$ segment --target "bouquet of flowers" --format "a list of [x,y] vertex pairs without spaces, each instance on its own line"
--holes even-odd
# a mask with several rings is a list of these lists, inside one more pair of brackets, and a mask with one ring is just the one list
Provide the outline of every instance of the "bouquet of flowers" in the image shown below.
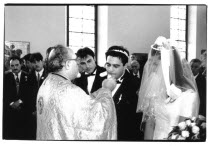
[[206,122],[205,117],[198,118],[192,117],[194,118],[190,118],[186,119],[178,124],[178,126],[173,127],[173,129],[169,134],[167,139],[170,140],[187,140],[191,141],[195,140],[204,141],[206,140]]

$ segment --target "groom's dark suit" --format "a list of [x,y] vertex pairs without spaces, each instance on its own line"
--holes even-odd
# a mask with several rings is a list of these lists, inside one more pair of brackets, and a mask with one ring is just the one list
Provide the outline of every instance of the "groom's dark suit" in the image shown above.
[[142,136],[139,129],[141,121],[141,115],[136,113],[136,109],[138,97],[137,92],[139,88],[140,84],[139,80],[138,80],[126,70],[124,75],[123,78],[122,76],[123,80],[121,84],[118,89],[113,96],[114,102],[116,107],[117,119],[118,139],[119,140],[142,140]]
[[[102,83],[105,78],[106,80],[107,75],[106,77],[106,69],[102,67],[98,66],[96,66],[96,72],[95,77],[90,93],[92,93],[96,91],[100,88],[102,87]],[[81,77],[75,79],[74,82],[75,84],[81,88],[88,94],[89,94],[87,87],[88,87],[88,83],[87,74],[86,76],[84,72],[83,74],[82,72]]]

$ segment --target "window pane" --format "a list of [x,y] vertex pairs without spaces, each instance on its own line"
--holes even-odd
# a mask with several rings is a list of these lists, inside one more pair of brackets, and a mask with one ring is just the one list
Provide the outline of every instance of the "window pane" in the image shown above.
[[170,12],[171,13],[170,17],[177,18],[178,18],[178,14],[174,7],[173,6]]
[[184,5],[173,5],[172,7],[171,5],[170,22],[170,38],[177,41],[177,45],[176,47],[182,52],[182,56],[184,54],[185,56],[186,52],[186,21],[186,6]]
[[95,27],[94,25],[96,24],[94,24],[95,22],[91,20],[83,20],[83,32],[92,33],[94,33]]
[[70,6],[69,9],[69,17],[83,18],[82,17],[82,10],[81,6]]
[[177,30],[170,30],[170,38],[174,40],[178,40],[179,39]]
[[186,46],[186,43],[185,42],[181,42],[179,41],[177,46],[180,51],[187,51],[185,50]]
[[174,28],[172,29],[176,30],[178,29],[178,19],[171,19],[170,22],[170,28]]
[[184,9],[179,9],[179,18],[182,19],[186,19],[186,10]]
[[186,21],[184,20],[180,20],[179,23],[179,29],[181,30],[185,30],[186,28]]
[[81,32],[82,28],[82,19],[80,19],[70,18],[69,21],[69,31]]
[[186,33],[185,31],[179,31],[179,40],[185,41],[185,37]]
[[83,16],[85,19],[89,19],[94,20],[95,18],[94,19],[95,16],[94,7],[90,6],[85,6],[83,10]]
[[83,41],[83,46],[89,46],[93,47],[94,45],[94,40],[95,42],[94,37],[94,35],[92,34],[83,34],[83,38],[84,42]]
[[76,46],[80,46],[83,40],[82,41],[82,37],[81,33],[71,33],[70,31],[69,36],[70,34],[69,39],[69,45]]
[[69,6],[69,46],[76,51],[81,48],[84,47],[90,47],[94,52],[95,44],[95,6],[81,5],[79,6]]

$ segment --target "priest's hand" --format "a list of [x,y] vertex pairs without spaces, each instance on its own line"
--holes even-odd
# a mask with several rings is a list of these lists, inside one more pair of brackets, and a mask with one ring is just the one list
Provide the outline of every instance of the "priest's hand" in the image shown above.
[[102,83],[102,87],[108,89],[112,91],[114,90],[117,84],[116,79],[112,78],[107,78],[109,79],[105,79]]

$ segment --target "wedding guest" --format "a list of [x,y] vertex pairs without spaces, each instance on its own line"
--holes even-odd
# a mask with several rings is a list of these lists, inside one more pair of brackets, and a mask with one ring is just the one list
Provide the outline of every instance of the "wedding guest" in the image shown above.
[[140,69],[140,65],[138,61],[137,60],[133,60],[132,62],[131,60],[131,68],[130,73],[134,75],[132,76],[135,76],[139,81],[140,83],[141,81],[142,73]]
[[18,56],[14,56],[10,58],[10,64],[11,72],[7,72],[4,76],[4,84],[3,105],[3,139],[25,139],[26,134],[25,133],[25,120],[24,114],[25,106],[24,108],[25,102],[26,97],[27,99],[27,84],[28,74],[25,72],[21,70],[21,66],[20,62],[21,62],[20,58]]
[[116,114],[115,110],[114,103],[111,97],[111,91],[116,87],[116,82],[114,79],[104,80],[100,89],[95,92],[90,96],[85,93],[81,88],[73,84],[71,81],[74,80],[79,72],[78,69],[77,60],[76,56],[70,48],[65,47],[61,45],[56,45],[51,51],[49,55],[48,64],[49,69],[50,73],[43,83],[38,93],[37,100],[37,140],[116,140]]
[[26,105],[27,111],[26,115],[27,119],[26,125],[28,126],[28,133],[29,139],[36,139],[36,120],[37,122],[36,115],[36,99],[38,91],[43,82],[47,76],[46,69],[44,68],[43,55],[42,57],[41,53],[38,52],[36,53],[32,53],[30,57],[30,59],[34,68],[34,70],[29,74],[28,81],[29,94],[28,96]]
[[201,63],[202,61],[201,66],[201,70],[202,74],[206,77],[207,67],[207,51],[204,51],[201,55]]
[[198,59],[192,59],[190,62],[191,67],[193,74],[194,75],[197,86],[200,99],[200,102],[199,115],[201,115],[205,117],[206,117],[206,79],[204,73],[203,75],[203,70],[201,70],[201,66],[202,62]]
[[131,68],[131,62],[135,60],[137,61],[137,56],[133,53],[129,56],[128,65],[127,63],[127,68],[130,72]]
[[137,57],[134,53],[130,55],[130,61],[138,60],[137,59]]
[[25,62],[25,71],[30,74],[33,70],[33,66],[31,61],[30,60],[31,53],[27,53],[29,54],[26,54],[23,58]]
[[81,72],[81,76],[80,77],[75,79],[74,81],[76,85],[83,89],[87,94],[93,93],[94,92],[100,88],[101,88],[102,82],[106,77],[107,73],[106,74],[106,69],[97,65],[95,55],[93,51],[90,48],[86,47],[85,48],[79,49],[76,54],[79,61],[79,66],[82,68],[80,69],[84,72]]

